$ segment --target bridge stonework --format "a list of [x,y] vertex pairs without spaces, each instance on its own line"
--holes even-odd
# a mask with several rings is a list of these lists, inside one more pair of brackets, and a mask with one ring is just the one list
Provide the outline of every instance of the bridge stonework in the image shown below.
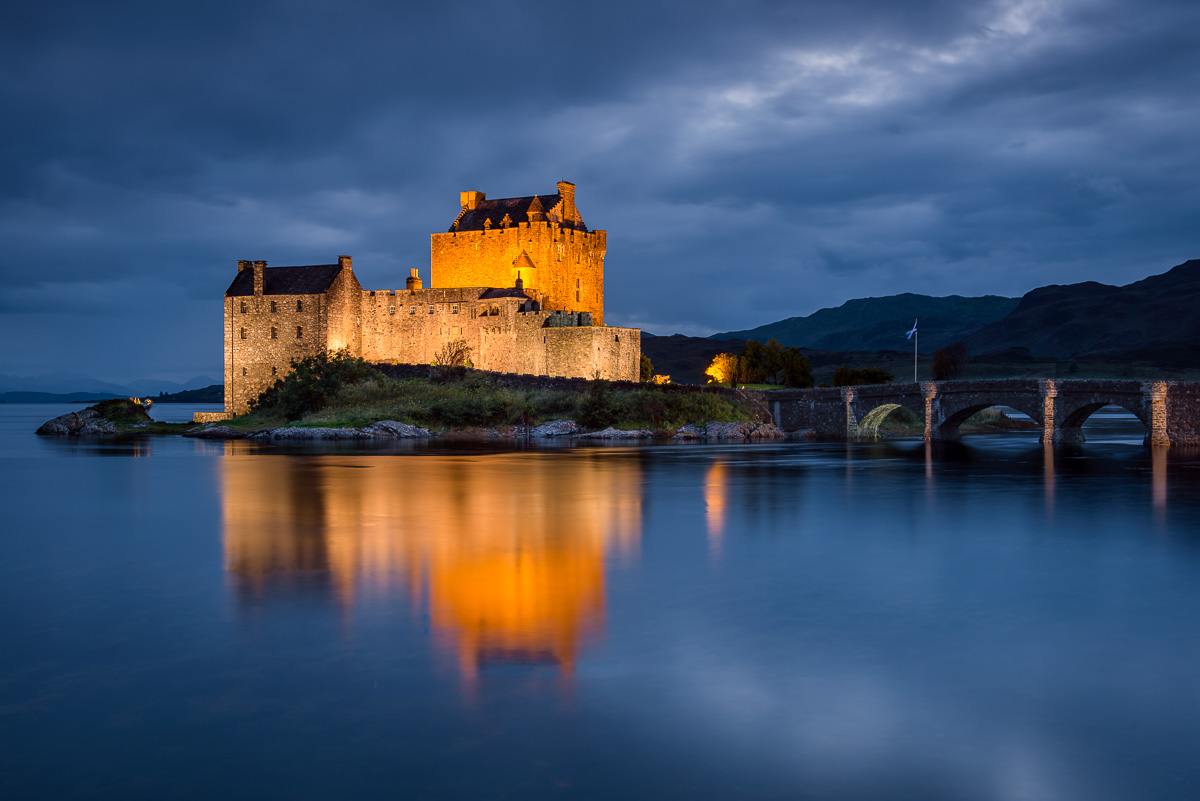
[[1041,427],[1041,442],[1083,442],[1082,426],[1091,415],[1108,404],[1119,406],[1134,414],[1145,426],[1147,445],[1200,445],[1200,383],[1093,379],[990,379],[775,391],[766,396],[775,424],[786,430],[811,429],[824,438],[876,437],[879,423],[896,408],[905,407],[924,420],[924,439],[958,439],[961,425],[975,413],[992,406],[1009,406],[1027,415]]

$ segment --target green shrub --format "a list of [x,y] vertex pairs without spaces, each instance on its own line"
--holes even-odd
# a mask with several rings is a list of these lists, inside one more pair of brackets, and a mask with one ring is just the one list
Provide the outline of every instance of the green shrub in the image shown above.
[[611,425],[616,421],[618,410],[612,397],[611,386],[607,380],[599,379],[591,382],[588,392],[579,405],[579,423],[585,427],[592,428],[604,428]]
[[384,377],[360,358],[351,356],[347,351],[341,350],[331,354],[323,352],[312,356],[292,360],[290,373],[259,396],[251,405],[251,410],[271,411],[280,414],[288,421],[297,420],[307,414],[324,408],[344,387],[372,379],[382,385]]
[[131,399],[112,399],[99,402],[92,407],[104,418],[113,422],[125,424],[150,421],[151,419],[145,408],[141,403]]

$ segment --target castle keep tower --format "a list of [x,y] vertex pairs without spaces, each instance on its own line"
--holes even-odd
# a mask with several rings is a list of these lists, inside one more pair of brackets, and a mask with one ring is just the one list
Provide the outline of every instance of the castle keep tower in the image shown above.
[[575,184],[560,180],[555,194],[489,200],[482,191],[467,191],[460,194],[461,211],[446,233],[431,235],[431,287],[491,286],[512,287],[519,276],[525,292],[545,308],[591,313],[594,325],[603,325],[603,273],[606,248],[606,230],[589,231],[575,205]]

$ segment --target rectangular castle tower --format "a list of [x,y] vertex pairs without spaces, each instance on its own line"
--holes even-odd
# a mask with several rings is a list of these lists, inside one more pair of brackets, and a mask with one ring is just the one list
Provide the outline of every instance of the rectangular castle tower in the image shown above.
[[447,232],[431,235],[431,287],[489,286],[512,287],[519,276],[527,293],[547,308],[591,313],[595,325],[604,325],[604,259],[606,251],[606,230],[589,231],[575,204],[575,184],[561,180],[557,185],[557,194],[488,200],[481,190],[460,193],[461,211]]

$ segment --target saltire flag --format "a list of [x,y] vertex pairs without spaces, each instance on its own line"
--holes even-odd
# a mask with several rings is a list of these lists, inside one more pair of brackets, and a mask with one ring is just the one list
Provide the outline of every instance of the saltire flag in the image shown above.
[[912,339],[913,335],[917,333],[917,321],[915,318],[914,324],[911,330],[906,334],[906,339]]

